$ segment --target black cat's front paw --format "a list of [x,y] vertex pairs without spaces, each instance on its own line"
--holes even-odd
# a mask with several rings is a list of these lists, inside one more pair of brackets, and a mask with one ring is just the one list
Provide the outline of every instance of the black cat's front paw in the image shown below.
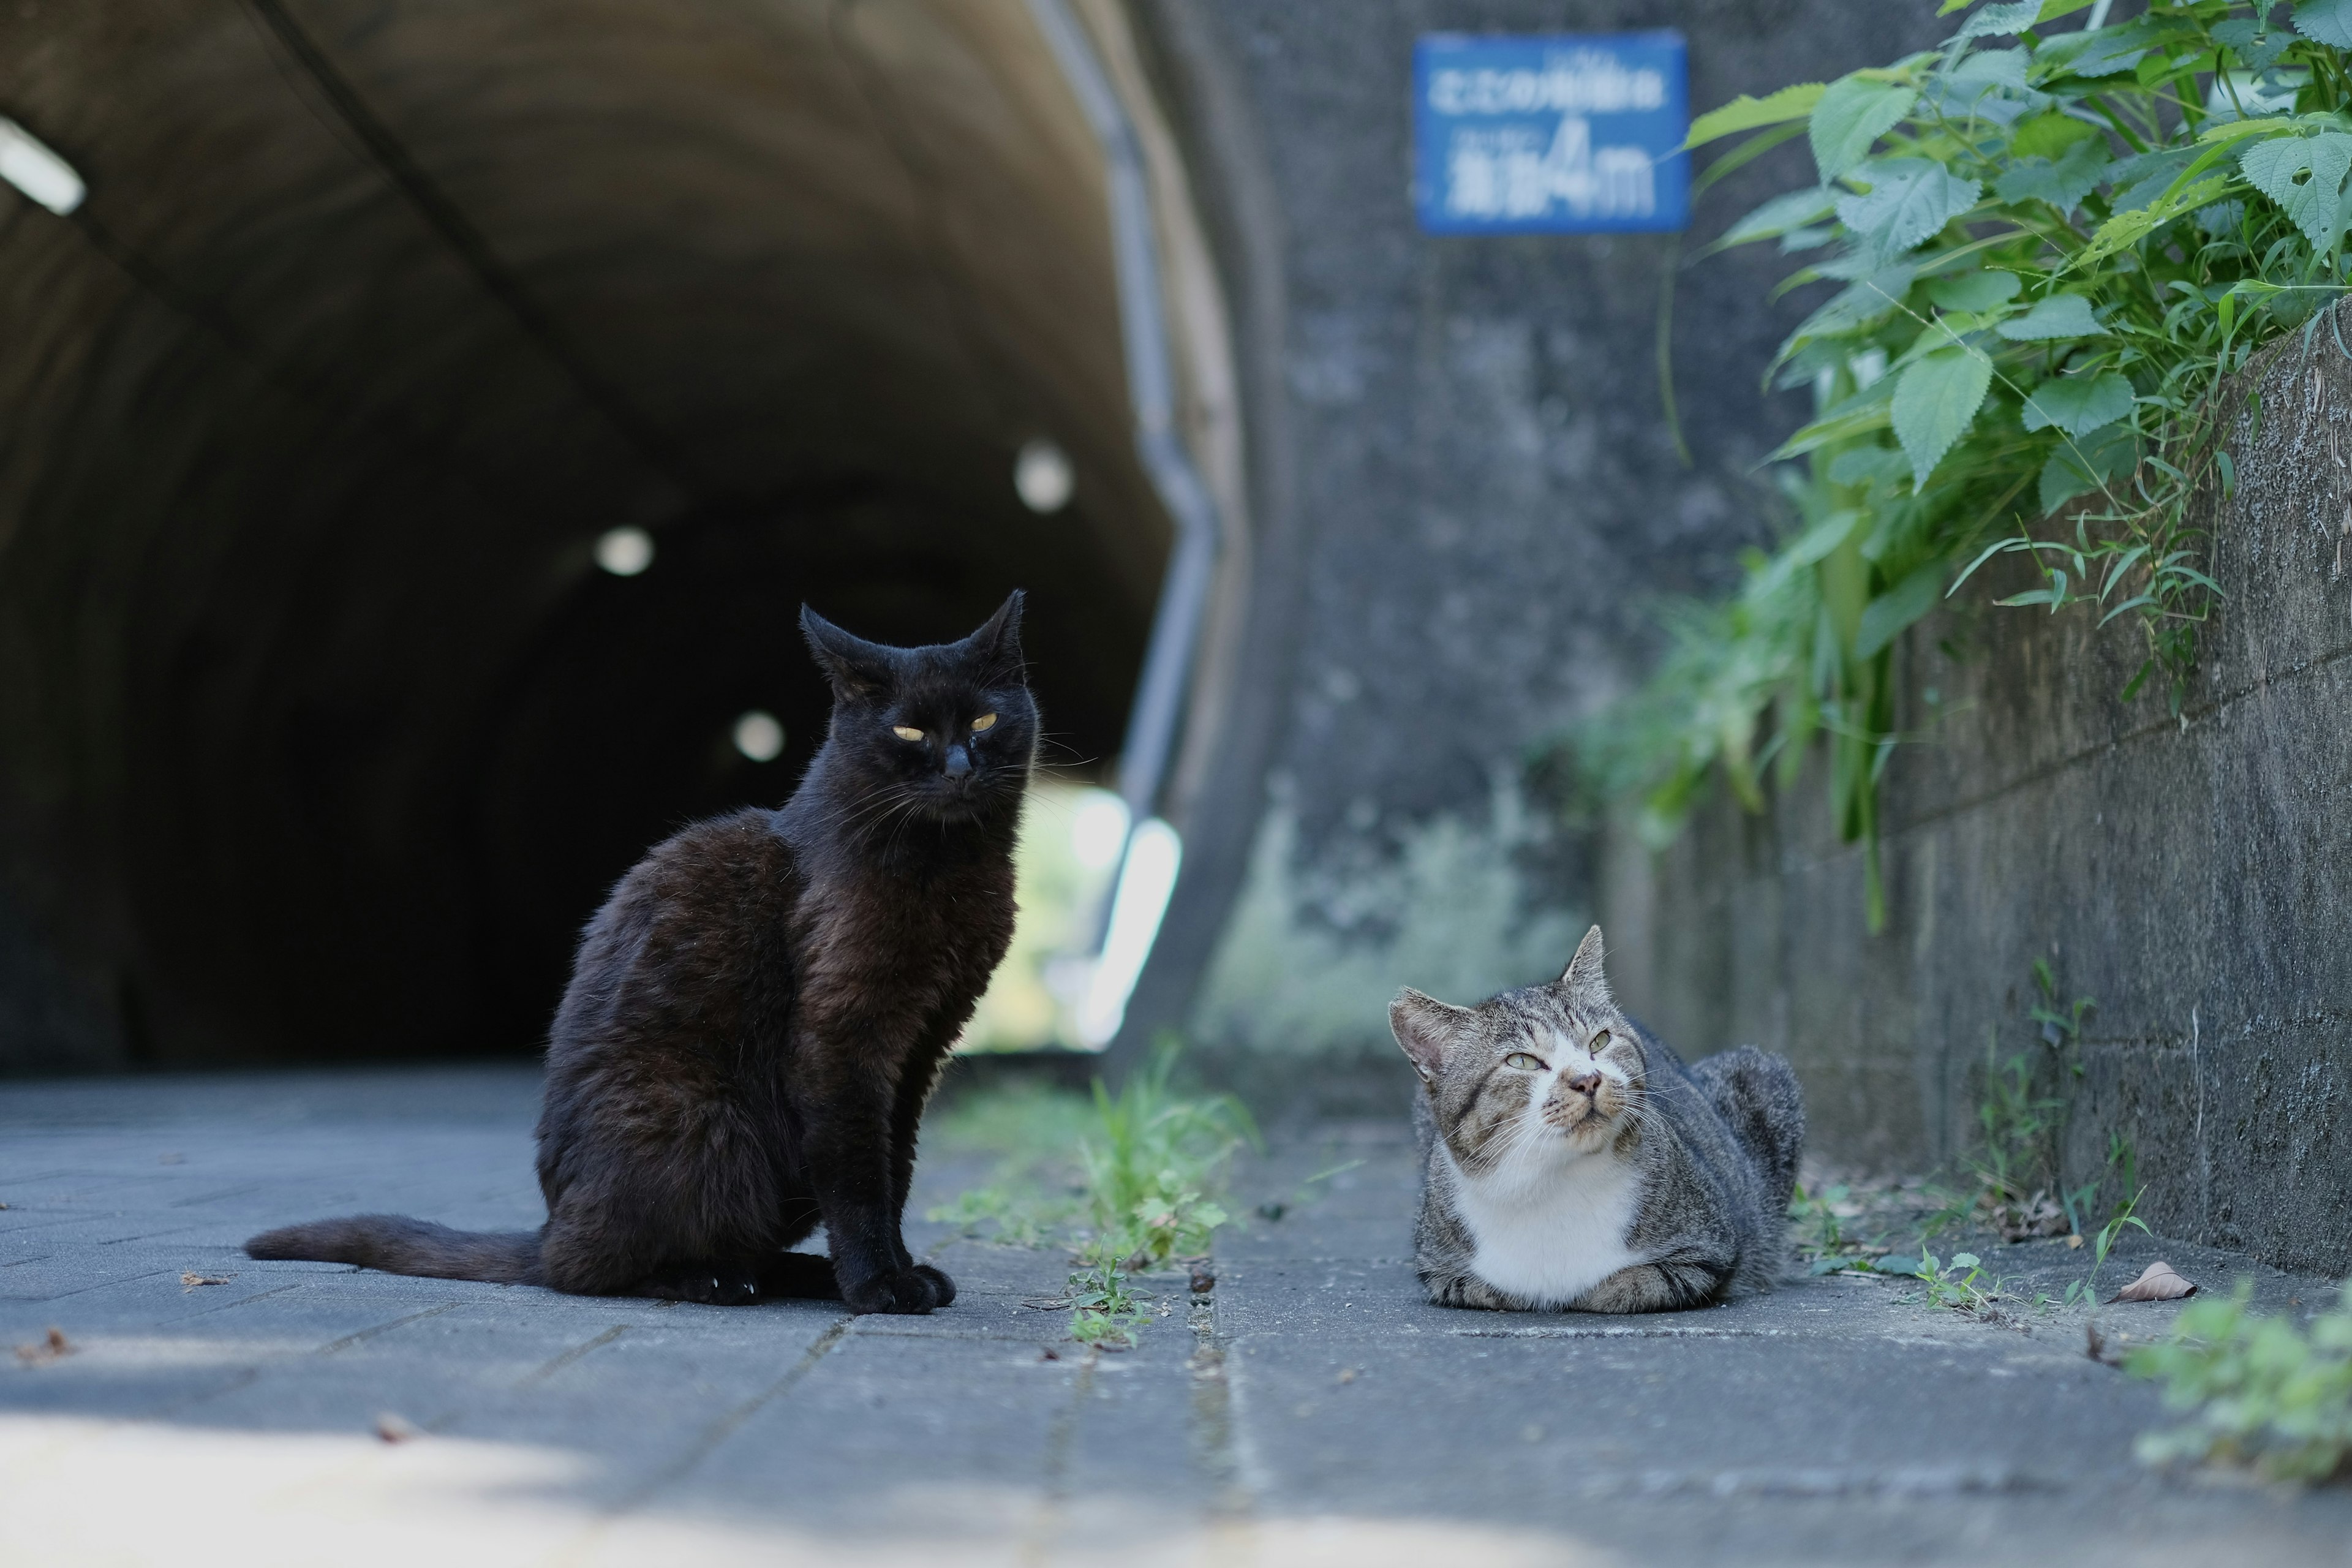
[[912,1272],[925,1278],[933,1285],[937,1297],[934,1306],[943,1308],[951,1305],[956,1299],[957,1289],[953,1280],[942,1270],[928,1263],[918,1263],[913,1266]]
[[952,1301],[955,1288],[944,1274],[929,1266],[919,1265],[908,1268],[889,1270],[855,1284],[845,1283],[842,1296],[854,1313],[920,1314]]

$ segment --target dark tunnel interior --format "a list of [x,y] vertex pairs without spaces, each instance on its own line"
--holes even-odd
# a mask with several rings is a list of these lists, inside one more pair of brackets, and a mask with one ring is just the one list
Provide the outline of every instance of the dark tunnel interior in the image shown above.
[[[124,1066],[528,1051],[544,1030],[579,923],[647,843],[697,814],[784,797],[822,734],[826,694],[797,640],[800,603],[878,640],[935,642],[967,632],[1014,585],[1032,594],[1026,644],[1057,759],[1084,773],[1117,749],[1170,536],[1133,455],[1099,150],[1020,0],[779,0],[755,5],[341,0],[14,1],[0,17],[0,105],[88,179],[88,204],[63,218],[0,190],[0,746],[9,802],[5,918],[61,934],[63,973],[7,989],[56,1014],[9,1026],[110,1034]],[[1066,509],[1034,514],[1012,485],[1015,452],[1040,437],[1068,451],[1077,483]],[[621,526],[651,533],[651,567],[625,578],[597,567],[595,542]],[[782,721],[782,753],[758,763],[730,741],[737,715],[757,708]]]

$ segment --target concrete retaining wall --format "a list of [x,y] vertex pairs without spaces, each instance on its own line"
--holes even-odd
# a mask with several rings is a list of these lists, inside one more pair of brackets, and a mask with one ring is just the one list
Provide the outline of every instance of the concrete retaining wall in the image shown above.
[[2202,664],[2177,722],[2160,692],[2118,700],[2142,653],[2136,626],[2095,629],[2088,616],[1984,608],[1916,627],[1900,654],[1906,728],[1926,723],[1931,689],[1948,710],[1924,742],[1899,750],[1884,782],[1888,928],[1866,932],[1860,850],[1836,842],[1818,771],[1755,817],[1717,803],[1677,846],[1654,860],[1616,832],[1604,857],[1602,904],[1621,992],[1671,1037],[1699,1052],[1747,1038],[1789,1052],[1805,1076],[1820,1151],[1863,1165],[1915,1170],[1966,1153],[1973,1137],[1989,1041],[2003,1055],[2034,1048],[2032,960],[2052,962],[2063,996],[2094,995],[2074,1072],[2051,1052],[2042,1081],[2071,1095],[2063,1156],[2069,1183],[2099,1175],[2116,1132],[2132,1141],[2147,1193],[2140,1212],[2158,1232],[2243,1249],[2289,1268],[2352,1268],[2352,364],[2323,321],[2307,360],[2297,339],[2273,350],[2247,376],[2262,391],[2260,428],[2242,400],[2230,437],[2242,488],[2213,509],[2215,573],[2228,601],[2202,636]]

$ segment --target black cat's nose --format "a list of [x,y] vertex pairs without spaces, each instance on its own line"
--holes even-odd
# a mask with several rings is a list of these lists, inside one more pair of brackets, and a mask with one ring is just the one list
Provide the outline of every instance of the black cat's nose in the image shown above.
[[1597,1070],[1588,1069],[1582,1073],[1573,1076],[1567,1080],[1567,1088],[1573,1092],[1590,1096],[1596,1094],[1601,1081],[1601,1076]]
[[972,767],[968,751],[964,746],[958,744],[948,747],[942,770],[950,779],[960,779],[971,773]]

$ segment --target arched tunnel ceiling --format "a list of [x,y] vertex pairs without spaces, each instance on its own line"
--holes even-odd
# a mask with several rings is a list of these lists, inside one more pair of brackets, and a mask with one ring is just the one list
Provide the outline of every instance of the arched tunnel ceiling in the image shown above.
[[[63,220],[0,191],[0,639],[8,897],[71,956],[63,989],[150,1061],[522,1048],[544,1022],[575,925],[645,844],[687,815],[784,794],[821,731],[824,699],[791,623],[803,597],[867,636],[916,642],[960,635],[1014,584],[1034,591],[1029,650],[1062,756],[1084,764],[1115,748],[1167,548],[1167,526],[1132,458],[1099,154],[1019,0],[356,4],[356,0],[21,0],[0,17],[0,107],[70,159],[90,183],[88,207]],[[1032,517],[1008,483],[1013,450],[1041,434],[1070,449],[1080,482],[1067,511]],[[592,542],[624,522],[655,531],[654,569],[628,581],[594,571]],[[787,752],[761,767],[726,748],[731,717],[756,705],[784,719]]]

